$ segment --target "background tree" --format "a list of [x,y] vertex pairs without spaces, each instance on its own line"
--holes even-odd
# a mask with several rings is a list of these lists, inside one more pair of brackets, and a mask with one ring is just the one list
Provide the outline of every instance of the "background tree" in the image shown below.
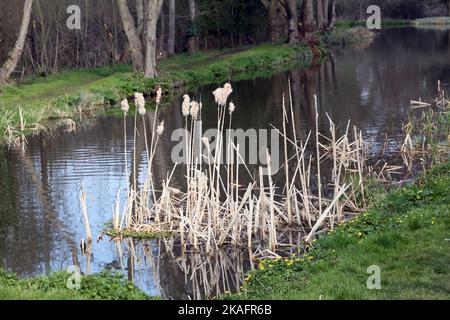
[[300,44],[299,43],[299,27],[298,12],[297,1],[295,0],[284,0],[284,4],[286,9],[287,14],[288,34],[288,40],[289,44],[294,45]]
[[198,35],[199,35],[198,25],[196,20],[197,18],[197,8],[195,0],[188,0],[190,22],[187,33],[188,41],[188,52],[192,54],[196,52],[197,50]]
[[162,9],[163,0],[147,0],[147,5],[145,11],[145,26],[146,26],[144,38],[145,43],[145,47],[144,76],[150,78],[154,77],[156,73],[156,37],[158,17],[159,17]]
[[[132,63],[136,71],[145,72],[145,64],[150,75],[155,61],[146,63],[146,57],[153,55],[146,42],[157,43],[158,52],[167,50],[170,54],[187,51],[191,47],[193,34],[196,51],[257,44],[269,41],[276,43],[287,40],[294,44],[298,41],[313,44],[312,35],[316,32],[315,13],[322,11],[326,29],[331,30],[337,19],[365,19],[367,5],[374,4],[381,6],[385,18],[411,19],[450,15],[449,0],[320,0],[323,9],[318,11],[319,2],[312,0],[166,0],[165,14],[159,14],[156,34],[149,36],[145,33],[147,26],[146,8],[151,0],[34,0],[30,10],[29,27],[20,28],[25,32],[19,32],[19,28],[25,20],[23,9],[24,0],[0,0],[0,65],[4,79],[13,76],[34,73],[45,76],[63,69],[92,68],[100,66]],[[70,30],[65,26],[68,15],[66,11],[70,5],[76,5],[80,7],[82,14],[81,30]],[[297,19],[301,20],[300,35],[297,40],[295,24],[295,11],[288,16],[289,5],[296,4]],[[195,3],[195,24],[192,23],[189,1]]]
[[176,30],[176,1],[174,0],[169,0],[169,25],[168,46],[168,54],[170,55],[174,55],[175,53]]
[[279,42],[283,36],[284,32],[283,32],[286,27],[286,20],[287,14],[286,9],[284,5],[284,1],[274,0],[261,0],[261,2],[264,6],[267,12],[267,36],[269,41],[273,43]]
[[302,34],[305,40],[308,41],[314,29],[314,17],[313,0],[305,0],[303,1],[302,14]]
[[10,77],[16,68],[22,54],[30,22],[31,10],[32,10],[33,0],[25,0],[23,11],[23,16],[17,40],[14,47],[10,53],[9,57],[0,69],[0,84],[6,82]]
[[[135,71],[144,72],[145,77],[154,77],[156,73],[156,40],[157,24],[161,11],[163,0],[144,0],[142,7],[138,4],[137,9],[137,20],[134,19],[130,12],[128,5],[127,0],[117,0],[123,27],[127,37],[132,61]],[[144,35],[141,39],[140,35],[140,26],[143,25]],[[139,12],[139,10],[143,10],[143,12]]]
[[138,31],[139,25],[139,14],[136,23],[133,17],[130,12],[128,5],[127,0],[117,0],[123,28],[127,37],[133,65],[135,71],[144,71],[144,49],[143,44],[140,38],[140,35]]
[[316,0],[317,8],[317,26],[319,30],[323,30],[326,24],[324,13],[324,4],[323,0]]
[[336,20],[336,10],[337,0],[331,0],[329,19],[328,27],[327,28],[328,30],[332,30],[334,28]]

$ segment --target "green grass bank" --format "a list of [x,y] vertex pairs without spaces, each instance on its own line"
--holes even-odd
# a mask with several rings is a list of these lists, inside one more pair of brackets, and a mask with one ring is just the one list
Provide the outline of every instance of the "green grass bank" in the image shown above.
[[[219,83],[229,80],[233,81],[265,75],[287,68],[295,64],[309,64],[312,57],[312,50],[306,46],[271,45],[267,44],[254,47],[211,51],[194,55],[182,54],[162,60],[158,66],[158,75],[156,79],[147,79],[140,75],[133,73],[130,66],[122,65],[86,70],[66,71],[45,77],[31,76],[17,84],[0,87],[0,143],[23,133],[28,134],[44,130],[49,127],[64,124],[67,119],[75,120],[80,113],[91,115],[109,106],[117,104],[123,98],[133,96],[134,92],[141,92],[151,96],[156,90],[157,85],[161,85],[165,92],[166,97],[178,89],[210,83]],[[20,108],[23,113],[24,133],[21,128]]]
[[79,285],[79,289],[68,289],[68,283],[74,284],[70,274],[62,272],[56,273],[49,276],[43,276],[26,279],[20,279],[15,275],[0,269],[0,300],[147,300],[151,298],[137,288],[120,274],[106,271],[95,275],[82,276]]
[[[414,184],[389,192],[374,199],[375,205],[366,213],[346,223],[315,241],[308,253],[300,258],[293,257],[285,259],[263,261],[257,270],[249,274],[241,294],[224,297],[228,299],[450,299],[450,162],[431,170]],[[378,266],[381,271],[381,290],[368,290],[367,281],[371,274],[367,272],[369,266]]]

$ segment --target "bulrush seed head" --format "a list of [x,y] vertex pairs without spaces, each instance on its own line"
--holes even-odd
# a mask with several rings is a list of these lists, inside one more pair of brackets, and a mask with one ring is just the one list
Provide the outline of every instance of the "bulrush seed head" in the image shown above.
[[136,92],[135,95],[135,99],[134,99],[136,107],[139,109],[145,109],[145,99],[143,94],[141,93]]
[[197,120],[198,114],[200,109],[199,105],[196,101],[192,101],[190,104],[190,114],[194,120]]
[[161,101],[162,94],[162,90],[160,86],[157,91],[156,100],[156,104],[158,104],[159,105]]
[[231,84],[227,83],[226,83],[223,88],[219,88],[214,91],[213,94],[215,98],[215,102],[221,107],[225,106],[228,98],[231,94],[233,91]]
[[164,121],[162,121],[157,128],[157,135],[160,136],[163,134],[164,130]]
[[146,110],[145,107],[140,108],[142,107],[138,108],[138,113],[142,116],[144,116],[146,114]]
[[189,116],[190,112],[190,98],[187,94],[183,96],[182,111],[183,116],[185,117]]
[[126,115],[128,112],[130,107],[129,106],[128,100],[126,99],[124,99],[121,103],[121,109]]
[[236,107],[235,106],[233,102],[230,102],[229,107],[229,111],[231,115],[235,110]]

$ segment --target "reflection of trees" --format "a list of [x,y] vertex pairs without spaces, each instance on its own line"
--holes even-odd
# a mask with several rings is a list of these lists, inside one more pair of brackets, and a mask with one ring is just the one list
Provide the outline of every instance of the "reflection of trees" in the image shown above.
[[[64,222],[59,219],[54,207],[50,189],[48,160],[44,143],[41,138],[37,143],[39,148],[39,158],[31,158],[30,153],[14,152],[9,154],[9,159],[4,159],[6,163],[5,174],[1,176],[6,178],[7,185],[0,185],[0,191],[6,198],[1,204],[0,211],[14,217],[2,230],[2,234],[8,235],[8,240],[1,241],[8,246],[9,250],[1,254],[3,260],[2,265],[19,273],[42,272],[40,268],[44,267],[44,271],[50,271],[54,236],[54,229],[66,229]],[[69,234],[60,234],[71,248],[77,248]],[[74,254],[74,263],[78,262]],[[19,256],[17,252],[23,252]],[[1,189],[5,188],[5,193]]]

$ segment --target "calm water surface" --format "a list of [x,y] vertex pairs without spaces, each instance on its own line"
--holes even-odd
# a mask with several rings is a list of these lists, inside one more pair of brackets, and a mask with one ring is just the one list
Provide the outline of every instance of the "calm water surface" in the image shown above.
[[[154,241],[144,243],[99,241],[93,243],[91,257],[81,255],[79,243],[85,236],[79,199],[81,187],[88,195],[88,208],[93,235],[99,235],[106,222],[110,221],[118,190],[123,194],[127,183],[123,158],[124,142],[122,120],[114,117],[101,117],[89,121],[72,134],[36,137],[30,140],[26,153],[6,149],[0,152],[0,267],[27,276],[63,270],[72,265],[79,265],[84,272],[93,273],[107,269],[121,271],[149,294],[163,296],[170,299],[212,297],[224,291],[234,291],[239,287],[243,275],[251,266],[247,252],[220,251],[211,256],[191,253],[183,254],[177,246],[170,242]],[[388,135],[392,148],[398,143],[402,123],[407,118],[410,99],[433,98],[439,79],[446,85],[450,79],[450,32],[445,30],[392,29],[383,31],[372,46],[365,48],[338,48],[324,61],[306,69],[297,68],[268,77],[234,83],[233,100],[237,106],[232,126],[243,129],[281,127],[281,105],[283,93],[288,94],[288,80],[292,84],[293,105],[299,135],[305,137],[314,127],[314,94],[318,96],[321,119],[320,128],[325,132],[328,128],[326,113],[343,129],[349,120],[360,129],[367,140],[382,144]],[[212,85],[198,89],[190,94],[202,98],[204,106],[203,115],[204,127],[215,127],[217,112],[211,93],[218,85]],[[165,134],[158,148],[156,163],[156,177],[162,180],[173,165],[170,156],[172,143],[169,134]],[[159,116],[166,121],[166,133],[185,126],[180,110],[180,98]],[[144,138],[137,139],[137,151],[142,155],[145,151]],[[128,134],[128,150],[132,149],[132,130]],[[146,121],[153,124],[153,115],[149,112]],[[139,164],[141,174],[146,164],[143,159]],[[131,129],[133,120],[129,119],[128,124]]]

